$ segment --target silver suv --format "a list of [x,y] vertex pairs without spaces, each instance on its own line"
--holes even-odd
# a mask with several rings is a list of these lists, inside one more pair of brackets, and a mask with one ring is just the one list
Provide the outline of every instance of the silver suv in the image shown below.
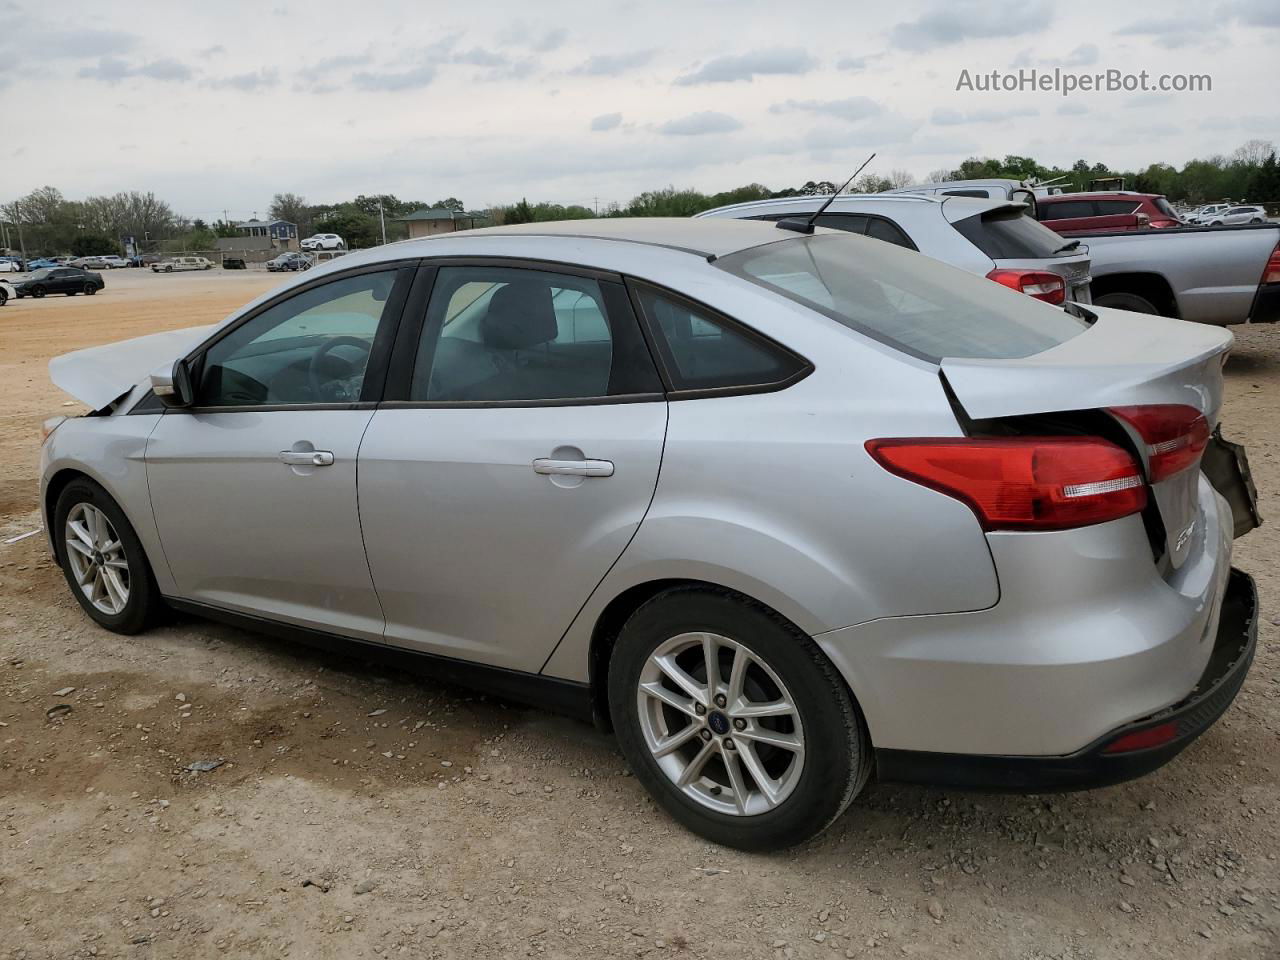
[[[1068,241],[1025,214],[1025,205],[1004,200],[962,197],[878,194],[838,196],[816,222],[821,226],[861,234],[911,249],[1055,305],[1067,301],[1090,304],[1090,257],[1079,241]],[[817,196],[756,201],[723,207],[701,213],[698,217],[728,217],[777,221],[792,217],[810,218],[829,198]]]

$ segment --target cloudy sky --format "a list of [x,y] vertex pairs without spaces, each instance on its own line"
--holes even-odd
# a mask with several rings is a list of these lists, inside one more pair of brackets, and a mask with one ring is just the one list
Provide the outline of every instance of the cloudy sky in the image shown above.
[[[527,198],[565,203],[626,202],[640,190],[672,184],[713,191],[757,180],[776,187],[817,179],[842,180],[874,148],[874,172],[903,168],[920,177],[973,155],[1022,154],[1065,165],[1081,157],[1123,167],[1229,152],[1249,138],[1280,139],[1280,3],[1275,0],[972,3],[961,0],[880,3],[726,0],[408,2],[361,0],[94,3],[0,1],[0,203],[49,183],[73,198],[128,189],[153,190],[192,218],[262,214],[274,192],[292,190],[318,203],[379,191],[428,201],[452,195],[475,207]],[[1212,92],[1163,94],[956,91],[959,74],[1055,67],[1082,73],[1116,70],[1211,74]]]

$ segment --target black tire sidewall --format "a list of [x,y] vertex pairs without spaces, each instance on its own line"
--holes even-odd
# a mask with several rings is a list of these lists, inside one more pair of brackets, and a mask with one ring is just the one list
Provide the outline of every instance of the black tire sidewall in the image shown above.
[[31,291],[31,296],[36,299],[43,298],[46,292],[45,288],[41,286],[36,286]]
[[[610,659],[608,683],[611,714],[618,741],[638,780],[676,820],[700,835],[721,844],[745,850],[764,851],[785,848],[813,837],[837,818],[868,778],[870,759],[869,743],[861,717],[842,679],[809,637],[770,611],[728,591],[690,587],[668,591],[642,605],[623,626]],[[643,738],[637,714],[636,689],[646,658],[660,643],[683,632],[713,632],[744,643],[779,675],[796,702],[805,736],[806,753],[801,778],[791,795],[776,809],[749,818],[726,815],[707,809],[683,794],[657,765]]]
[[[133,635],[147,627],[160,603],[159,594],[142,545],[133,527],[118,505],[102,487],[87,478],[72,480],[60,494],[54,510],[53,538],[58,559],[71,592],[84,610],[95,622],[114,632]],[[67,550],[63,538],[67,517],[78,503],[89,503],[105,512],[120,539],[130,568],[129,598],[122,613],[110,615],[95,608],[76,583],[66,556]]]
[[1101,307],[1126,310],[1153,315],[1160,315],[1154,304],[1139,295],[1122,292],[1101,295],[1093,300],[1093,305]]

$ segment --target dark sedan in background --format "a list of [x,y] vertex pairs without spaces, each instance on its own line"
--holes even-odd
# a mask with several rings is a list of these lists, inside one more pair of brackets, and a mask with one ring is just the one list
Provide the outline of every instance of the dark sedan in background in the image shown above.
[[79,293],[94,295],[105,286],[102,276],[95,272],[73,267],[59,267],[55,268],[37,270],[26,280],[14,284],[15,293],[18,298],[26,297],[41,298],[48,294],[62,294],[73,296]]

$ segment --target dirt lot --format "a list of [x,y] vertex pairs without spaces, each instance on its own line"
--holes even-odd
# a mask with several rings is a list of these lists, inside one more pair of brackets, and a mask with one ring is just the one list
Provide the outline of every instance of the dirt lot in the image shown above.
[[[693,957],[1263,958],[1280,956],[1280,576],[1280,328],[1241,329],[1228,372],[1227,434],[1248,444],[1270,524],[1237,543],[1237,563],[1257,577],[1264,604],[1259,655],[1245,690],[1223,721],[1171,765],[1145,780],[1101,791],[1048,797],[984,796],[875,786],[819,841],[786,854],[755,857],[712,847],[675,828],[625,772],[611,739],[571,721],[200,621],[181,619],[144,636],[125,639],[99,630],[79,611],[38,536],[0,548],[0,957]],[[39,422],[75,409],[47,380],[46,360],[67,350],[167,328],[213,322],[276,281],[259,273],[162,276],[119,270],[99,297],[15,302],[0,311],[0,539],[34,528]],[[201,759],[225,761],[210,773],[186,770]]]

